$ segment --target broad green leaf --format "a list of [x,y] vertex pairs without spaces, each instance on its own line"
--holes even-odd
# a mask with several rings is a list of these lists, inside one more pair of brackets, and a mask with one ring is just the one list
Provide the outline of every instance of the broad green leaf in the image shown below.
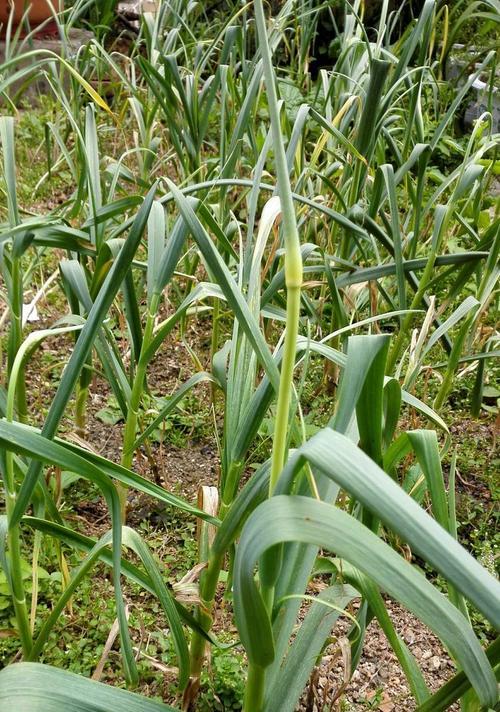
[[408,432],[407,434],[418,461],[427,480],[427,485],[431,499],[433,513],[436,520],[444,529],[449,530],[448,506],[437,438],[435,431],[421,430]]
[[147,275],[147,282],[148,302],[151,306],[151,301],[156,291],[156,287],[165,245],[165,235],[166,231],[165,218],[165,212],[163,206],[156,200],[152,206],[147,226],[148,240]]
[[342,616],[343,610],[352,600],[359,596],[358,592],[350,586],[344,585],[329,586],[319,594],[310,607],[284,660],[278,676],[267,687],[265,698],[267,709],[271,710],[276,700],[280,700],[280,712],[293,712],[310,676],[312,670],[321,654],[325,641],[334,629],[336,621]]
[[463,302],[450,316],[432,335],[429,339],[423,351],[423,355],[427,354],[430,350],[437,342],[442,335],[446,333],[465,316],[468,314],[480,304],[473,296],[468,296]]
[[498,700],[496,680],[486,656],[468,623],[452,604],[419,572],[374,534],[347,513],[332,505],[305,497],[293,496],[274,496],[256,509],[244,527],[236,555],[234,578],[235,614],[242,641],[251,664],[266,668],[272,663],[275,654],[271,623],[269,615],[254,578],[254,566],[266,550],[285,541],[300,541],[336,551],[341,558],[345,558],[372,579],[384,590],[410,610],[435,632],[446,645],[468,676],[483,704],[493,706]]
[[3,158],[3,169],[7,201],[9,221],[11,227],[18,225],[20,220],[18,204],[17,203],[17,188],[15,167],[16,163],[14,149],[14,117],[2,116],[0,119],[0,144],[2,148]]
[[295,453],[283,471],[278,488],[279,493],[290,491],[291,484],[303,461],[307,461],[346,490],[403,539],[473,603],[494,626],[500,626],[500,584],[456,541],[386,474],[346,437],[327,428],[321,431]]
[[156,563],[147,545],[135,530],[129,527],[123,527],[123,543],[134,551],[136,555],[140,558],[149,577],[167,618],[175,649],[179,668],[179,686],[181,690],[185,688],[189,677],[189,653],[186,638],[183,631],[179,615],[172,597],[166,586]]
[[3,708],[20,712],[61,712],[124,712],[178,712],[173,708],[164,704],[130,692],[85,678],[81,676],[46,665],[31,663],[18,663],[6,667],[0,673],[0,702]]

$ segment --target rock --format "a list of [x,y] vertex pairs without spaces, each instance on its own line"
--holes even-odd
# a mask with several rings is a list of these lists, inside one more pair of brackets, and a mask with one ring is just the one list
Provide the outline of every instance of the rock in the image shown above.
[[379,670],[379,676],[382,680],[386,680],[389,678],[390,674],[388,669],[383,667]]
[[439,657],[437,656],[432,656],[429,662],[430,664],[430,668],[433,670],[439,670],[441,667],[441,661]]

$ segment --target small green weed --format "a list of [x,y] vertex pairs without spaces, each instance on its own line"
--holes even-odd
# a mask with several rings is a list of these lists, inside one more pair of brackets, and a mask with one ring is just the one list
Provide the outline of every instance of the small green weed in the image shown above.
[[245,683],[245,678],[242,672],[245,668],[243,655],[232,649],[224,651],[214,649],[212,655],[212,675],[205,673],[202,678],[203,691],[200,696],[198,712],[228,712],[242,709]]

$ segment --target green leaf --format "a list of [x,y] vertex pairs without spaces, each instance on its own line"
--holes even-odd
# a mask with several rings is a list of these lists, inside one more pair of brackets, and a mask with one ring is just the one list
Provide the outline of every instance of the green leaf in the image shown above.
[[[242,642],[252,664],[264,668],[272,663],[275,653],[271,623],[268,612],[254,578],[254,567],[265,551],[285,541],[300,541],[333,550],[361,570],[390,595],[414,613],[440,637],[468,676],[483,704],[493,706],[498,700],[496,680],[486,656],[467,621],[457,610],[424,576],[357,520],[335,506],[306,497],[292,496],[275,496],[260,505],[249,518],[243,530],[237,552],[234,570],[235,615]],[[441,558],[449,557],[448,551],[441,547]],[[498,584],[490,577],[496,588]],[[500,616],[498,599],[496,605]]]
[[267,709],[271,710],[274,701],[280,700],[280,712],[293,712],[310,676],[311,671],[322,651],[325,641],[332,631],[337,620],[342,614],[344,609],[354,598],[359,597],[359,593],[348,585],[335,585],[327,588],[320,593],[310,607],[284,660],[277,678],[267,683],[265,696]]
[[179,686],[181,690],[185,688],[189,678],[189,651],[182,627],[180,617],[171,594],[164,583],[160,572],[148,547],[135,530],[128,527],[123,527],[123,544],[129,547],[139,556],[152,583],[156,594],[162,606],[168,621],[177,657],[179,669]]
[[19,211],[17,201],[16,174],[15,166],[16,166],[14,147],[14,117],[2,116],[0,119],[0,145],[2,146],[3,158],[3,168],[8,208],[9,222],[11,227],[18,225],[19,221]]
[[[75,550],[89,553],[96,550],[96,540],[56,523],[34,517],[24,516],[23,522],[39,531],[62,541]],[[155,586],[149,576],[135,565],[122,558],[120,565],[120,570],[123,575],[141,586],[152,594],[155,594]],[[219,643],[214,637],[203,631],[194,616],[180,603],[174,599],[174,604],[183,622],[195,631],[204,636],[207,641],[216,646],[223,649],[232,646]],[[110,568],[114,565],[112,552],[105,547],[98,547],[98,558]]]
[[408,681],[411,691],[417,702],[424,702],[430,694],[421,671],[414,657],[402,639],[396,631],[387,610],[382,596],[376,585],[369,578],[343,561],[341,565],[342,574],[362,595],[369,605],[372,612],[375,616],[395,653]]
[[447,500],[436,432],[427,430],[409,431],[407,434],[418,461],[427,480],[427,484],[431,499],[433,513],[435,518],[445,530],[449,531],[448,505]]
[[124,690],[106,685],[50,666],[32,663],[20,663],[8,666],[0,672],[0,706],[5,709],[20,712],[92,712],[168,712],[177,712],[173,707]]
[[[145,228],[156,190],[156,183],[148,193],[133,223],[126,241],[96,298],[70,358],[64,370],[56,393],[46,418],[42,431],[44,438],[54,437],[75,385],[106,315],[125,277],[140,241]],[[8,526],[13,526],[20,521],[28,505],[42,468],[40,463],[32,462],[18,494],[16,505]]]
[[233,310],[261,362],[276,390],[278,389],[279,377],[278,370],[267,345],[255,320],[238,286],[188,201],[172,182],[168,180],[168,185],[173,195],[179,210],[183,216],[209,267],[223,292],[228,303]]
[[385,473],[346,437],[327,428],[320,432],[298,450],[284,469],[279,482],[278,493],[288,492],[294,479],[304,460],[320,470],[325,476],[332,479],[377,516],[435,568],[473,603],[494,626],[500,627],[500,584],[456,541]]
[[208,372],[198,372],[185,382],[176,392],[166,399],[166,403],[160,411],[158,415],[146,429],[137,439],[133,445],[133,452],[148,438],[151,437],[154,432],[182,400],[185,395],[196,385],[202,382],[208,382],[216,384],[217,382]]
[[151,496],[166,504],[178,507],[183,510],[217,525],[219,521],[179,497],[128,469],[92,452],[58,439],[53,441],[49,440],[42,435],[42,431],[20,423],[10,423],[4,420],[0,420],[0,442],[4,448],[25,454],[40,461],[55,464],[62,468],[73,472],[77,472],[89,479],[95,476],[101,478],[105,476],[109,484],[113,479]]

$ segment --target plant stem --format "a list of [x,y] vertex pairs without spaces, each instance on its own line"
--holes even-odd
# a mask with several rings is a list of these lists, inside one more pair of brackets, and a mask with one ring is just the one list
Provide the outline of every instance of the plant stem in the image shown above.
[[[215,298],[213,308],[213,322],[211,342],[211,349],[210,358],[212,363],[215,355],[218,349],[219,333],[219,313],[220,307],[219,300]],[[211,398],[214,409],[216,408],[217,388],[215,383],[211,383]]]
[[75,407],[75,430],[77,435],[81,438],[85,438],[86,424],[86,418],[85,413],[89,389],[88,386],[82,385],[81,379],[77,387]]
[[277,407],[273,444],[269,494],[272,495],[285,462],[289,427],[289,416],[296,351],[300,310],[300,298],[301,290],[300,286],[291,286],[287,283],[287,321]]
[[[22,573],[21,558],[20,529],[18,524],[14,526],[9,526],[7,538],[9,561],[8,579],[24,657],[28,659],[32,646],[32,637]],[[10,523],[16,502],[16,492],[14,470],[14,459],[13,454],[10,450],[5,453],[5,477],[6,513],[8,522]],[[6,417],[7,421],[12,422],[14,418],[14,406],[16,374],[14,372],[13,381],[10,385],[7,396]]]
[[265,669],[256,665],[250,664],[249,667],[244,699],[243,708],[244,712],[257,712],[261,710],[263,705],[264,697]]
[[[8,545],[10,569],[9,573],[11,593],[23,652],[23,656],[27,659],[30,654],[32,646],[32,638],[24,587],[22,577],[21,562],[20,530],[18,524],[9,529],[8,538]],[[16,495],[14,491],[9,488],[6,494],[6,509],[7,517],[10,521],[16,502]]]
[[[224,555],[211,555],[209,559],[207,568],[203,573],[200,580],[200,602],[196,614],[198,622],[207,633],[211,630],[213,621],[212,610],[220,571],[223,565]],[[185,692],[183,702],[183,709],[188,709],[196,697],[199,688],[201,672],[205,657],[207,640],[197,632],[193,630],[190,648],[190,680]]]
[[255,0],[255,15],[260,49],[262,57],[265,82],[267,94],[274,148],[278,191],[281,203],[283,230],[285,249],[285,278],[287,294],[287,307],[286,330],[277,407],[270,480],[270,495],[272,495],[285,461],[287,446],[287,436],[297,338],[299,326],[300,300],[302,281],[302,257],[283,140],[280,119],[274,72],[268,39],[262,0]]
[[386,375],[391,375],[393,371],[400,353],[415,315],[410,311],[418,308],[426,292],[427,286],[433,275],[435,260],[437,255],[435,250],[432,250],[424,271],[420,280],[418,288],[409,307],[410,313],[405,316],[400,327],[399,332],[393,346],[390,351],[387,361],[386,370]]
[[458,333],[453,344],[452,350],[448,358],[448,362],[443,380],[433,404],[433,407],[436,412],[440,411],[453,383],[453,377],[458,365],[464,342],[472,327],[474,320],[477,317],[475,312],[465,320]]
[[[139,409],[145,385],[148,360],[145,355],[151,342],[153,335],[155,317],[160,297],[154,296],[149,307],[144,332],[141,350],[133,383],[130,401],[128,405],[127,417],[125,426],[121,464],[128,469],[132,467]],[[117,486],[121,504],[122,522],[125,523],[126,517],[127,489],[123,484]]]
[[[12,294],[11,325],[9,337],[9,355],[8,372],[10,377],[16,356],[22,342],[22,320],[23,298],[23,291],[20,259],[12,256]],[[23,376],[19,381],[16,388],[16,398],[17,416],[19,421],[25,423],[27,420],[27,404],[25,380]]]
[[[215,553],[211,551],[208,556],[207,568],[202,572],[199,585],[200,595],[200,603],[197,608],[196,614],[198,622],[206,633],[210,632],[213,622],[213,617],[212,613],[219,576],[224,563],[224,553]],[[188,709],[198,693],[201,672],[206,655],[207,639],[194,630],[191,637],[190,654],[190,681],[185,693],[183,709]],[[219,517],[222,521],[231,508],[242,467],[242,462],[234,462],[231,466],[225,484],[219,510]],[[226,586],[230,591],[230,582]]]
[[[282,134],[274,71],[268,39],[262,0],[256,0],[254,6],[259,46],[261,53],[274,148],[278,193],[280,198],[285,254],[284,265],[287,303],[285,335],[272,451],[269,490],[269,496],[272,496],[285,462],[287,454],[290,408],[299,324],[303,270],[301,249]],[[265,668],[250,664],[245,694],[244,712],[260,712],[263,704],[265,684]],[[264,584],[263,590],[269,615],[272,611],[274,598],[274,583],[279,573],[279,566],[273,566],[273,552],[269,552],[270,556],[262,563]]]

